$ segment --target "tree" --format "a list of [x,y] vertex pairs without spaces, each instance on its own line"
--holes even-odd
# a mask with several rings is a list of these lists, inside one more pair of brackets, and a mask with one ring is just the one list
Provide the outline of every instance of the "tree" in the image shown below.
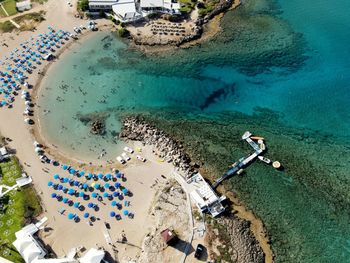
[[89,0],[79,0],[78,3],[78,10],[85,11],[87,11],[89,8]]

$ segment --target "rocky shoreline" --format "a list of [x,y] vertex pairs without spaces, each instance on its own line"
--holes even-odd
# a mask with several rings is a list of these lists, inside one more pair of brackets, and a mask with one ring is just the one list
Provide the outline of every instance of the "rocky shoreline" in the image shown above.
[[[250,221],[240,218],[229,211],[226,216],[221,217],[217,219],[209,218],[206,223],[208,227],[208,234],[207,238],[208,248],[208,252],[211,258],[219,258],[223,260],[222,262],[239,262],[243,263],[248,262],[261,263],[265,262],[265,254],[259,243],[250,228]],[[190,157],[186,152],[182,144],[163,131],[148,123],[141,116],[128,116],[123,119],[121,132],[119,138],[125,140],[140,141],[145,145],[152,145],[156,154],[168,162],[172,162],[174,166],[180,169],[187,176],[191,176],[195,171],[199,169],[199,165],[192,162]]]
[[153,126],[147,123],[140,117],[126,117],[123,121],[122,126],[122,130],[120,134],[119,133],[119,138],[126,140],[141,141],[145,145],[151,145],[155,147],[155,154],[157,155],[165,161],[170,162],[183,173],[187,176],[190,176],[197,171],[196,170],[200,166],[197,164],[192,162],[190,157],[184,150],[182,144],[173,139],[169,135]]
[[[212,11],[204,16],[205,17],[196,15],[194,19],[189,19],[188,21],[183,16],[182,23],[188,26],[188,30],[186,30],[186,34],[181,37],[178,37],[173,34],[167,34],[160,37],[153,34],[149,32],[144,32],[141,30],[136,30],[132,27],[127,28],[131,34],[130,36],[133,42],[137,46],[147,46],[151,47],[156,46],[174,46],[178,47],[184,44],[201,38],[204,32],[204,26],[210,22],[214,17],[224,12],[232,7],[233,8],[237,7],[240,3],[240,0],[220,0]],[[162,19],[166,21],[170,24],[178,25],[178,22],[173,23],[166,19]],[[194,10],[193,12],[198,12],[198,10]],[[143,27],[148,24],[147,22]]]

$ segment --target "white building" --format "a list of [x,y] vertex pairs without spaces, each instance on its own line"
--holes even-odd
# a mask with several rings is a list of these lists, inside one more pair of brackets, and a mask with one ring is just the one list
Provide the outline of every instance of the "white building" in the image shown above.
[[170,13],[174,14],[178,14],[180,9],[180,4],[173,0],[141,0],[140,2],[140,6],[142,11],[147,13],[158,12]]
[[106,253],[102,250],[99,250],[92,248],[86,252],[84,256],[80,258],[74,258],[75,254],[65,258],[55,259],[45,259],[46,252],[35,238],[33,235],[38,231],[40,226],[46,222],[47,218],[43,218],[41,221],[36,224],[31,224],[26,226],[19,231],[15,233],[16,239],[13,244],[22,257],[26,263],[100,263],[103,259]]
[[191,190],[190,195],[193,200],[196,204],[199,209],[203,212],[209,212],[214,218],[220,214],[226,210],[221,203],[221,202],[227,198],[224,196],[218,197],[214,190],[211,187],[203,178],[199,172],[190,178],[187,182]]
[[118,0],[89,0],[89,10],[93,12],[96,11],[98,11],[97,12],[101,10],[104,11],[110,11],[112,10],[112,6],[118,3]]
[[176,14],[180,14],[180,4],[175,0],[89,0],[89,8],[90,12],[97,12],[102,11],[114,13],[112,15],[118,20],[122,22],[130,22],[135,21],[152,13],[160,12],[163,13]]
[[16,6],[17,10],[21,12],[26,10],[30,10],[31,8],[31,0],[26,0],[24,1],[16,2]]
[[123,22],[128,22],[135,21],[143,17],[141,13],[137,11],[135,1],[133,0],[119,0],[116,4],[112,6],[112,9],[116,19]]

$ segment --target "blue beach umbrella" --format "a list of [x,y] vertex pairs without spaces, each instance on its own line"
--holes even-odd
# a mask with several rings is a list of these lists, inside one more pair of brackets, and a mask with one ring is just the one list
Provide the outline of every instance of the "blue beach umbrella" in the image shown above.
[[74,169],[70,169],[69,172],[71,174],[75,174],[76,172],[76,170]]
[[109,195],[106,191],[103,195],[103,197],[107,198]]
[[110,217],[115,217],[116,215],[117,214],[113,211],[111,212],[110,213]]
[[75,216],[73,213],[69,213],[68,215],[68,219],[72,220]]
[[67,203],[68,202],[68,198],[64,197],[66,198],[63,198],[63,203]]
[[74,181],[73,185],[74,183],[74,186],[78,186],[79,185],[79,181]]
[[123,213],[123,214],[127,216],[129,213],[129,211],[128,210],[124,210]]
[[85,174],[85,172],[84,171],[80,171],[79,174],[80,176],[84,176]]
[[84,189],[88,188],[88,184],[86,183],[84,183],[83,186]]
[[117,182],[114,184],[116,188],[118,188],[122,185],[118,182]]
[[98,176],[99,179],[102,179],[104,175],[101,173],[99,173]]
[[80,192],[79,195],[79,197],[84,197],[85,193],[84,195],[84,192]]
[[93,176],[92,172],[91,174],[90,172],[87,177],[89,179],[91,179]]
[[88,218],[89,217],[89,213],[85,212],[87,213],[84,213],[84,218]]
[[63,188],[63,186],[62,185],[58,185],[57,189],[60,190],[64,189]]
[[110,186],[109,182],[108,184],[107,182],[104,186],[105,188],[109,188]]
[[56,198],[57,196],[57,194],[56,193],[52,193],[51,196],[52,198]]
[[59,179],[59,175],[57,174],[56,174],[52,177],[55,179]]
[[122,175],[119,171],[116,175],[117,178],[121,178]]
[[115,191],[114,193],[113,191],[113,196],[115,197],[119,196],[119,192]]
[[112,206],[116,206],[117,204],[117,202],[116,201],[112,201],[111,204]]
[[52,180],[51,182],[50,180],[47,184],[48,186],[52,186],[53,184]]
[[65,170],[69,169],[68,168],[68,166],[66,165],[62,165],[62,169]]
[[90,195],[94,198],[98,197],[97,196],[97,193],[94,192]]
[[63,182],[66,183],[70,180],[68,179],[67,177],[63,179]]
[[112,175],[109,173],[104,176],[109,180],[111,179]]
[[75,202],[73,206],[76,208],[78,208],[80,204],[79,202]]
[[94,204],[90,202],[89,204],[88,202],[88,207],[91,208],[95,205]]
[[74,189],[70,188],[68,191],[68,194],[72,195],[72,193],[73,195],[75,191],[74,190]]
[[125,195],[129,192],[128,191],[125,187],[122,191]]
[[100,187],[100,184],[95,184],[94,188],[97,189],[101,188]]

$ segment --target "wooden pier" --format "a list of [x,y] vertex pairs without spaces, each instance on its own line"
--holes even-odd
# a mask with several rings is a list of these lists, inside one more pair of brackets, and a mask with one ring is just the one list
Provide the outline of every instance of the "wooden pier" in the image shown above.
[[215,189],[221,182],[233,176],[240,170],[244,168],[250,164],[255,158],[264,152],[264,150],[255,142],[250,138],[253,135],[248,131],[247,131],[242,135],[242,140],[244,140],[249,143],[250,146],[254,149],[254,153],[253,153],[247,157],[244,157],[240,159],[234,164],[232,168],[228,170],[225,174],[216,180],[212,187]]

